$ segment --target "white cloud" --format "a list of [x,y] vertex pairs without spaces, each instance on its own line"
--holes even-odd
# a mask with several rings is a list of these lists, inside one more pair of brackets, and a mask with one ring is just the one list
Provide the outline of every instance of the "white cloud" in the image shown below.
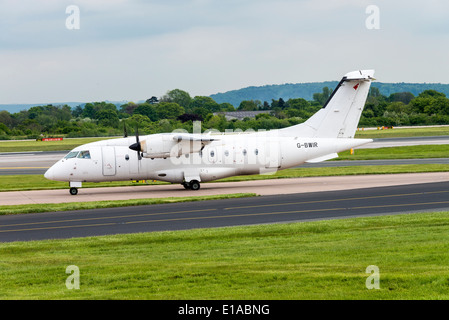
[[[0,2],[0,83],[3,92],[0,103],[15,103],[65,101],[132,100],[145,99],[153,95],[160,96],[168,90],[179,88],[189,91],[193,95],[206,95],[252,85],[336,80],[348,71],[361,68],[375,68],[377,78],[384,82],[449,82],[445,55],[448,50],[447,31],[449,4],[443,1],[430,1],[425,4],[415,1],[375,1],[380,8],[381,30],[369,30],[365,29],[366,7],[372,1],[346,0],[242,0],[136,1],[128,0],[73,0],[15,1],[8,0]],[[65,7],[71,4],[79,5],[81,13],[81,30],[67,30],[65,26]]]

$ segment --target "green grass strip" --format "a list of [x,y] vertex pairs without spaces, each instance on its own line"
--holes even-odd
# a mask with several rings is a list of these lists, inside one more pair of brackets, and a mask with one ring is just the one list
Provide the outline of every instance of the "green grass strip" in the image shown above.
[[188,202],[208,200],[228,199],[235,198],[258,196],[254,193],[237,193],[235,194],[201,196],[179,197],[155,198],[122,200],[103,201],[85,202],[60,203],[56,203],[17,205],[0,206],[0,215],[32,213],[61,211],[78,210],[84,210],[104,208],[147,205],[182,202]]
[[[4,243],[0,244],[0,299],[217,299],[221,300],[236,299],[286,300],[315,299],[388,299],[395,300],[418,299],[449,299],[449,212],[440,212],[296,223],[134,234],[41,241]],[[66,268],[72,264],[79,268],[80,288],[69,290],[66,286]],[[367,290],[366,281],[371,274],[366,272],[367,267],[372,265],[379,267],[379,289]]]
[[341,152],[338,158],[332,160],[375,160],[414,159],[441,158],[449,158],[449,144],[444,145],[422,145],[414,146],[392,147],[365,149],[356,149],[352,156],[349,151]]
[[355,138],[373,138],[371,139],[380,138],[388,138],[411,137],[438,136],[449,135],[449,126],[443,127],[427,127],[405,128],[399,128],[380,130],[363,130],[359,128],[355,135]]
[[0,141],[0,152],[17,152],[40,151],[59,151],[70,150],[78,146],[96,141],[112,139],[121,137],[93,137],[91,138],[75,138],[65,139],[61,141],[45,141],[27,140],[23,140],[15,141],[17,140]]

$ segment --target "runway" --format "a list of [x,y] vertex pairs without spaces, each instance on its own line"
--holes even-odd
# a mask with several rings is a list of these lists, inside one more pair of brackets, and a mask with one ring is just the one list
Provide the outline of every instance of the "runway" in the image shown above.
[[220,200],[118,208],[49,213],[0,216],[0,241],[4,242],[67,238],[171,230],[180,230],[261,224],[330,219],[430,211],[449,211],[449,186],[448,182],[431,183],[321,192],[309,192],[224,200]]

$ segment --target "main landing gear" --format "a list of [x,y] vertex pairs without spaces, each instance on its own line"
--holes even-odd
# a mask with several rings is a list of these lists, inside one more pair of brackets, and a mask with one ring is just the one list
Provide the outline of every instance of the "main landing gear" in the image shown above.
[[189,182],[183,182],[182,185],[183,185],[185,189],[194,190],[199,190],[200,188],[200,182],[196,180],[193,180]]
[[71,187],[69,191],[71,195],[77,195],[78,191],[78,189],[74,187]]

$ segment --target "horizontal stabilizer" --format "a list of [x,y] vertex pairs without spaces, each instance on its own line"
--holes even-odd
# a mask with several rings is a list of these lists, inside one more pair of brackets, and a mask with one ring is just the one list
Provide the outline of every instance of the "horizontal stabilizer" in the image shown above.
[[316,158],[305,161],[308,163],[317,163],[339,157],[337,153],[333,153],[331,154],[330,154]]

